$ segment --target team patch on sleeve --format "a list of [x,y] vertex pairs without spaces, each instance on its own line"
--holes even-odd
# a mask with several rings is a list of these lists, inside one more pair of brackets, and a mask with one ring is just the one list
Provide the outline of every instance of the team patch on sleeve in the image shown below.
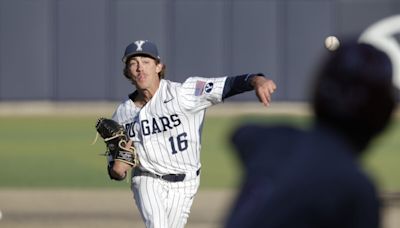
[[206,83],[207,82],[203,81],[198,80],[197,82],[196,80],[195,95],[195,96],[199,96],[203,94],[204,88]]
[[209,82],[205,85],[205,92],[207,93],[211,93],[212,89],[213,91],[214,83],[210,82]]
[[213,82],[207,82],[198,80],[197,82],[196,80],[195,95],[195,96],[199,96],[205,93],[209,94],[213,90],[214,84]]

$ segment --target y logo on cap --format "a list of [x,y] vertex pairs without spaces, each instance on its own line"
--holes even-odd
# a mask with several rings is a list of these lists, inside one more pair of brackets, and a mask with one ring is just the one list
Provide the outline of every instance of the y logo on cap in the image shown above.
[[142,46],[146,41],[142,40],[139,40],[134,42],[136,45],[137,46],[136,51],[143,51]]

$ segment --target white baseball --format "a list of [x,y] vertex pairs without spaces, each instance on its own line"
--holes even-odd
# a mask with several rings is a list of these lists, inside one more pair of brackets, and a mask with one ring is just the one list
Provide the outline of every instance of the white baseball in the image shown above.
[[337,37],[333,36],[328,36],[325,40],[325,46],[328,50],[333,51],[335,51],[340,45],[340,43]]

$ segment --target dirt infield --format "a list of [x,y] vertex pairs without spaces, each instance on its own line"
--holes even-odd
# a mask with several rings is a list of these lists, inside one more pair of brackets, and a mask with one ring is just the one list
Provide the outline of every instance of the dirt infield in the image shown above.
[[[134,205],[130,190],[46,190],[2,189],[0,192],[0,207],[3,217],[0,221],[0,227],[5,228],[51,228],[55,227],[60,228],[85,228],[89,227],[104,228],[108,228],[112,227],[121,228],[144,227],[139,214]],[[222,227],[225,216],[235,195],[234,191],[220,190],[200,190],[196,198],[186,228],[213,228]],[[396,228],[400,227],[400,196],[396,194],[383,195],[385,202],[383,228]]]
[[[91,227],[102,228],[107,228],[114,227],[121,228],[144,227],[139,214],[135,206],[129,190],[25,190],[10,189],[6,190],[0,190],[0,209],[4,217],[0,221],[0,227],[5,228],[85,228]],[[187,227],[190,228],[212,228],[221,227],[222,222],[226,211],[229,206],[234,194],[231,192],[221,190],[215,191],[207,191],[203,190],[198,193],[194,203]]]

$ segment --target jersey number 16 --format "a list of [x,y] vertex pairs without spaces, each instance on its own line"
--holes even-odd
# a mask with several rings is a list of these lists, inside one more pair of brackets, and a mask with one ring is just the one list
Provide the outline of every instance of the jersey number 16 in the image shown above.
[[181,152],[187,149],[188,147],[187,133],[185,132],[176,136],[176,138],[172,136],[169,139],[170,145],[171,143],[172,154],[176,154],[179,150]]

